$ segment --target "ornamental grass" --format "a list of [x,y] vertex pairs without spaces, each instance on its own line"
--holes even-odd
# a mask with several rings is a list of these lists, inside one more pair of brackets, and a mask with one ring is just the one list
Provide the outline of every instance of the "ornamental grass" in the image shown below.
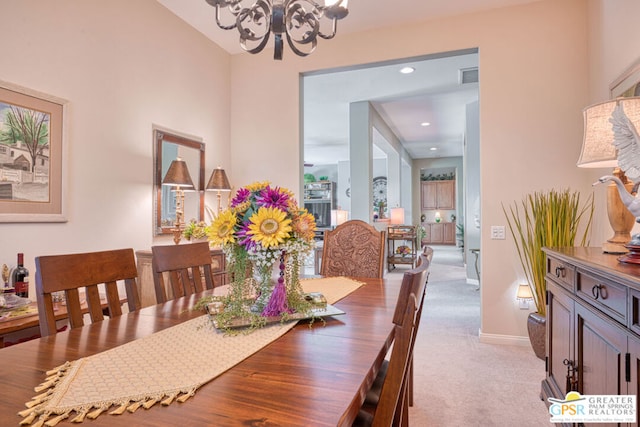
[[573,247],[580,231],[578,246],[587,246],[590,233],[594,209],[593,193],[582,206],[579,193],[566,190],[560,192],[553,190],[546,192],[536,192],[525,196],[520,204],[515,203],[507,209],[502,205],[510,231],[514,239],[518,255],[528,283],[532,288],[537,311],[541,316],[546,316],[546,285],[545,281],[546,267],[546,257],[542,247]]

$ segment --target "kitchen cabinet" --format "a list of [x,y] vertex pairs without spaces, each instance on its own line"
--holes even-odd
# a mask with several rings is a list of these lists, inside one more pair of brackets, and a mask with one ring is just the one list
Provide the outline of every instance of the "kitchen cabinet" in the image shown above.
[[[618,263],[616,255],[604,254],[600,248],[577,248],[545,249],[547,256],[547,270],[546,274],[547,294],[546,376],[542,383],[541,395],[547,404],[549,397],[564,399],[568,391],[577,391],[583,395],[638,395],[638,366],[640,355],[640,266]],[[585,423],[584,426],[618,426],[618,423]]]
[[421,181],[421,200],[422,210],[451,210],[455,209],[455,180],[446,180],[444,181]]
[[455,222],[443,222],[437,223],[433,223],[424,223],[423,225],[425,229],[425,236],[422,241],[422,244],[456,244],[455,231]]

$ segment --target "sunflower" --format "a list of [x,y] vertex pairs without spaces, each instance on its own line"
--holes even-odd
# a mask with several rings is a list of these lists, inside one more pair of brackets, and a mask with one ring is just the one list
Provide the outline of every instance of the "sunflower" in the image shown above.
[[237,220],[235,215],[231,210],[227,210],[220,213],[216,219],[212,222],[209,233],[209,240],[215,245],[223,245],[227,243],[235,243],[234,229]]
[[264,249],[277,246],[282,243],[289,237],[292,230],[291,225],[291,220],[286,218],[286,212],[280,210],[275,208],[268,208],[262,207],[250,217],[249,231],[246,233],[252,236],[253,241],[260,244]]
[[315,236],[316,225],[314,216],[306,211],[306,208],[299,216],[294,217],[293,224],[293,229],[297,236],[302,239],[309,241],[313,240]]
[[246,186],[245,188],[250,192],[253,193],[260,191],[264,189],[270,185],[270,181],[264,181],[260,182],[255,182]]

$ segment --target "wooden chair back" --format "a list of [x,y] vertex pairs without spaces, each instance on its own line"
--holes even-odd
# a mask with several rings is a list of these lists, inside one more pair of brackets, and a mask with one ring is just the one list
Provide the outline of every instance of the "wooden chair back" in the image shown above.
[[174,299],[180,297],[202,291],[206,289],[213,289],[214,285],[211,265],[212,261],[210,249],[208,242],[198,242],[189,244],[156,246],[152,246],[152,264],[154,284],[157,302],[161,303],[168,300],[165,281],[165,271],[167,274],[169,284]]
[[353,277],[382,278],[384,273],[385,239],[385,231],[379,231],[369,224],[360,220],[349,220],[338,226],[333,230],[325,232],[320,274],[324,276],[342,276]]
[[[98,285],[104,284],[107,314],[111,317],[122,315],[121,302],[117,287],[117,281],[124,281],[126,295],[129,311],[135,311],[141,307],[137,286],[137,270],[133,248],[94,252],[36,257],[36,292],[41,335],[45,336],[57,333],[52,292],[64,292],[70,328],[74,328],[84,326],[84,312],[88,313],[92,323],[103,320],[104,313]],[[84,288],[85,307],[79,291]]]
[[389,360],[385,365],[383,375],[376,378],[374,385],[377,389],[374,396],[368,394],[354,426],[387,426],[408,425],[408,418],[410,371],[414,345],[420,320],[425,293],[430,260],[429,256],[422,253],[417,267],[404,273],[401,288],[393,317],[394,329],[394,337],[393,346]]

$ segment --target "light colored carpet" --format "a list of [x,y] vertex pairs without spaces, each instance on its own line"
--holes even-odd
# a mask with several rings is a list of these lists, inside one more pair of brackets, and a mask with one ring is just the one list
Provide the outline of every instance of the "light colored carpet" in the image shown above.
[[[414,405],[410,410],[410,425],[415,426],[443,427],[472,426],[548,426],[550,417],[544,403],[540,398],[540,384],[545,375],[544,362],[537,358],[530,347],[498,345],[480,343],[478,337],[480,322],[480,293],[475,286],[466,283],[461,250],[454,247],[434,247],[434,255],[420,328],[414,350],[415,372]],[[390,274],[403,274],[403,269],[397,269]]]

